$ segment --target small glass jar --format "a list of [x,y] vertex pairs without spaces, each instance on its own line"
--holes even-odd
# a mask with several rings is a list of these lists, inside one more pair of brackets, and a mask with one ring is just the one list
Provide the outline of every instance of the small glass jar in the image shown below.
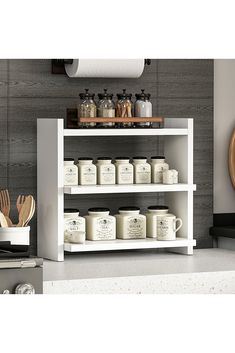
[[148,212],[146,213],[147,229],[147,237],[152,238],[157,238],[157,223],[158,217],[163,215],[167,214],[169,210],[167,206],[149,206],[148,208]]
[[133,184],[133,179],[134,175],[133,170],[134,169],[132,163],[131,165],[129,157],[117,157],[115,158],[116,174],[116,183],[119,184]]
[[96,185],[97,181],[97,169],[96,167],[93,163],[93,159],[92,158],[84,157],[83,158],[79,158],[78,161],[77,168],[78,166],[78,181],[79,185]]
[[73,243],[84,243],[85,241],[85,218],[80,216],[79,215],[79,210],[77,209],[64,209],[64,242]]
[[136,207],[120,207],[119,210],[119,214],[115,215],[117,224],[117,238],[122,239],[142,239],[146,238],[146,217],[147,216],[140,214],[140,208]]
[[[117,94],[118,102],[117,100],[116,107],[116,115],[117,117],[126,118],[131,118],[132,116],[133,104],[131,100],[132,94],[128,93],[126,93],[126,89],[123,89],[123,93]],[[124,127],[133,127],[133,123],[128,123],[130,122],[124,123],[126,122],[119,124],[119,126]]]
[[72,158],[64,158],[64,186],[69,186],[78,185],[78,169],[76,165],[74,163],[74,159]]
[[[79,117],[94,118],[97,116],[97,110],[96,105],[94,99],[95,94],[87,92],[90,90],[86,89],[85,88],[85,93],[81,93],[79,94],[80,98],[80,102],[78,106],[78,115]],[[93,127],[97,124],[93,122],[90,123],[78,123],[83,127]]]
[[151,163],[152,179],[152,183],[163,183],[163,172],[169,169],[169,165],[165,162],[165,157],[163,156],[155,156],[151,157]]
[[133,157],[134,175],[134,183],[137,184],[147,184],[151,183],[151,167],[149,163],[147,163],[147,159],[146,157],[138,156],[137,157]]
[[109,215],[110,211],[108,208],[92,208],[88,209],[88,214],[89,215],[85,216],[86,220],[86,226],[87,234],[86,236],[88,240],[96,241],[101,240],[112,240],[116,239],[116,218],[113,216]]
[[115,184],[115,167],[113,163],[112,165],[112,158],[108,157],[99,157],[97,160],[97,165],[96,163],[97,169],[97,180],[99,185],[111,185]]
[[[97,113],[98,117],[105,118],[115,118],[115,105],[112,99],[113,98],[113,94],[107,93],[107,89],[104,89],[104,93],[102,93],[98,94],[99,100],[97,107]],[[116,124],[115,123],[109,122],[107,123],[99,123],[99,126],[102,127],[112,127]]]
[[[141,117],[145,118],[148,117],[152,117],[152,104],[150,101],[150,94],[148,94],[144,93],[144,89],[141,89],[142,93],[134,95],[136,96],[136,101],[134,106],[135,116],[136,117]],[[146,127],[150,127],[153,125],[149,122],[139,122],[141,123],[136,123],[136,126],[146,128]]]

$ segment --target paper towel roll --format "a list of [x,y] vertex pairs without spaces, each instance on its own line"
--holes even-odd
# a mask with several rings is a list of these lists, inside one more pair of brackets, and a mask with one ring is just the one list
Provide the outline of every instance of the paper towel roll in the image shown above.
[[114,77],[118,78],[136,78],[140,77],[144,69],[145,59],[74,59],[72,65],[66,64],[65,67],[66,72],[69,77],[105,77],[110,78]]

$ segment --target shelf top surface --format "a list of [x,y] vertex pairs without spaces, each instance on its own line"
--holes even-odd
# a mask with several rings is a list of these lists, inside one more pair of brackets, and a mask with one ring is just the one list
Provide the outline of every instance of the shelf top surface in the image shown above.
[[64,129],[64,136],[152,136],[183,135],[183,136],[188,135],[188,129],[184,128],[162,128],[134,129],[117,129],[102,129],[96,128],[98,129]]
[[166,192],[192,191],[196,190],[196,184],[189,185],[191,184],[184,184],[178,183],[180,184],[174,184],[170,185],[164,184],[140,184],[120,185],[114,184],[116,185],[99,185],[83,186],[77,185],[79,186],[64,186],[64,193],[69,194],[91,194],[114,193],[134,193],[157,192]]

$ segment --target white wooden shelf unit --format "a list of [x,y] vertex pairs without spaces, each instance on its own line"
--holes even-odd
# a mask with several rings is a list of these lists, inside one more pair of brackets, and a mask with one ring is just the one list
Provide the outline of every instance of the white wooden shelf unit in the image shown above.
[[[38,189],[37,204],[38,226],[38,256],[57,261],[64,261],[64,251],[76,252],[102,251],[136,249],[153,249],[162,248],[181,253],[191,255],[196,242],[193,238],[193,191],[197,189],[193,182],[193,119],[164,119],[164,128],[152,129],[64,129],[64,119],[38,119],[37,128],[37,179]],[[154,239],[101,241],[102,242],[86,241],[83,245],[73,244],[64,244],[63,224],[64,194],[85,194],[142,193],[165,192],[165,203],[170,206],[170,211],[183,219],[183,225],[177,234],[177,241],[158,241]],[[91,136],[164,136],[164,153],[171,168],[178,169],[181,183],[172,185],[146,184],[142,185],[84,186],[63,187],[64,138]]]

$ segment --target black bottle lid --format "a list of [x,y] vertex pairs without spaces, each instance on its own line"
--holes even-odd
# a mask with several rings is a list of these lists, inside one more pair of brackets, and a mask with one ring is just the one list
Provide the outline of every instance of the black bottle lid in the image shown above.
[[110,209],[109,208],[101,207],[92,207],[94,208],[90,208],[89,207],[88,212],[110,212]]
[[87,99],[91,98],[94,99],[95,95],[94,93],[89,93],[89,89],[85,89],[85,93],[80,93],[79,95],[80,99]]
[[170,208],[168,206],[156,205],[152,206],[150,206],[149,205],[148,210],[167,210]]
[[112,160],[112,157],[98,157],[97,160]]
[[123,89],[123,93],[118,93],[117,96],[118,99],[131,99],[132,95],[131,93],[126,93],[126,89]]
[[104,93],[99,93],[98,96],[100,100],[103,99],[112,99],[113,98],[113,94],[109,93],[107,93],[107,89],[104,89]]
[[126,206],[122,207],[119,207],[119,211],[140,211],[140,208],[135,206]]
[[74,161],[74,159],[72,158],[64,158],[64,161]]
[[90,157],[80,157],[79,156],[78,161],[87,161],[85,160],[91,161],[94,159]]
[[115,157],[115,160],[130,160],[130,158],[128,157]]
[[145,160],[148,158],[144,156],[136,156],[131,159],[136,160]]
[[79,213],[79,209],[71,208],[65,208],[64,211],[64,213]]
[[141,89],[141,93],[139,93],[135,95],[137,100],[145,100],[147,99],[148,101],[151,95],[148,93],[144,93],[144,89]]
[[165,159],[165,156],[152,156],[151,159]]

